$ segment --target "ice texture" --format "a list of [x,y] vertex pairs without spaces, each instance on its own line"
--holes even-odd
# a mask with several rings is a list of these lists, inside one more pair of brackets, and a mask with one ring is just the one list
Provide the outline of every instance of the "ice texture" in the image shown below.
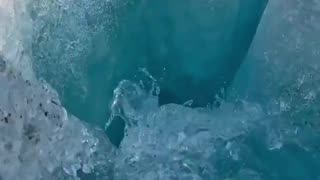
[[[68,88],[75,86],[73,90],[77,97],[81,96],[85,96],[88,87],[86,73],[90,64],[95,63],[95,59],[88,56],[92,55],[99,56],[100,51],[107,51],[109,38],[112,36],[114,27],[114,5],[113,1],[107,0],[98,1],[82,0],[56,0],[52,1],[44,0],[33,0],[29,9],[33,21],[32,46],[32,62],[34,65],[34,70],[37,76],[44,78],[62,94]],[[102,49],[96,49],[97,46]]]
[[121,144],[115,162],[115,179],[123,180],[128,179],[138,180],[139,179],[202,179],[221,179],[225,176],[233,177],[235,173],[239,171],[238,167],[228,172],[218,172],[219,163],[232,164],[238,163],[239,157],[239,143],[253,128],[259,124],[259,120],[263,115],[262,111],[258,105],[253,105],[242,101],[237,104],[227,103],[223,103],[219,109],[196,108],[195,109],[181,105],[173,104],[158,106],[158,98],[154,93],[143,90],[140,85],[127,81],[122,81],[115,91],[115,96],[113,106],[113,115],[123,117],[126,121],[126,135]]
[[32,68],[32,64],[30,58],[31,53],[32,33],[32,21],[29,14],[27,7],[30,1],[28,0],[0,0],[0,61],[5,62],[8,69],[18,72],[22,73],[24,79],[34,79],[34,74]]
[[[89,46],[108,46],[102,42],[109,36],[99,36],[100,31],[109,26],[110,12],[114,6],[109,6],[110,1],[45,1],[0,0],[0,179],[9,180],[24,179],[28,180],[53,179],[87,179],[91,177],[98,180],[112,179],[119,180],[194,179],[199,180],[226,179],[238,180],[319,179],[320,158],[319,147],[320,134],[319,109],[319,42],[318,34],[320,30],[318,20],[320,8],[317,0],[304,1],[298,0],[270,0],[259,27],[246,61],[237,75],[234,85],[233,95],[228,93],[225,97],[216,96],[214,105],[202,108],[190,108],[191,100],[184,105],[170,104],[159,106],[159,89],[155,83],[150,90],[139,84],[128,81],[122,81],[114,92],[111,121],[116,121],[118,116],[126,122],[125,136],[118,150],[114,149],[103,131],[89,126],[64,110],[56,92],[47,82],[34,79],[30,61],[33,56],[32,61],[39,76],[52,76],[50,82],[58,88],[71,80],[80,80],[86,64],[82,58],[87,55]],[[104,114],[107,107],[95,102],[91,109],[102,106]],[[94,48],[94,57],[99,57],[103,52]],[[198,87],[194,94],[202,94],[206,90]],[[125,69],[132,67],[125,63],[117,63]],[[150,27],[154,28],[157,23],[150,19]],[[240,4],[230,4],[231,9],[236,9]],[[193,64],[186,64],[188,70],[193,70]],[[183,22],[185,18],[178,16],[179,22]],[[161,39],[155,38],[161,48]],[[94,88],[106,93],[104,88]],[[103,99],[100,94],[96,94],[99,100]],[[116,62],[117,58],[110,58],[112,62]],[[53,71],[45,72],[49,66]],[[131,58],[123,58],[127,63]],[[83,81],[75,81],[82,85]],[[188,89],[187,85],[181,92]],[[224,12],[229,17],[228,11]]]
[[[34,0],[32,7],[32,17],[34,22],[33,61],[36,74],[47,80],[59,93],[67,108],[82,119],[102,125],[107,117],[106,108],[111,102],[113,90],[122,79],[135,79],[140,68],[146,68],[158,79],[162,89],[160,97],[162,104],[167,102],[182,103],[190,99],[194,100],[193,106],[203,106],[214,100],[214,95],[223,87],[228,86],[244,57],[250,44],[267,0],[237,0],[233,1],[217,0],[180,0],[176,1],[168,0],[156,1],[134,0],[68,0],[52,1]],[[202,87],[203,93],[197,95],[196,90]],[[189,89],[183,89],[186,85]]]
[[284,141],[294,141],[302,147],[309,150],[314,150],[318,149],[316,142],[319,140],[320,123],[319,119],[320,105],[319,92],[320,94],[320,63],[319,58],[320,40],[318,37],[320,30],[319,22],[320,14],[320,6],[319,1],[315,0],[308,1],[294,0],[286,0],[280,1],[274,0],[270,0],[259,26],[255,37],[247,58],[237,75],[234,84],[235,91],[242,97],[246,97],[261,104],[268,110],[268,114],[275,116],[283,122],[282,125],[273,126],[275,127]]
[[[117,35],[114,33],[117,26],[116,16],[117,2],[121,0],[56,0],[52,1],[44,0],[33,0],[29,9],[33,20],[32,63],[34,67],[34,71],[37,76],[43,78],[56,89],[60,96],[63,103],[68,110],[83,120],[103,126],[108,116],[105,111],[110,103],[112,96],[112,91],[116,86],[117,81],[113,86],[109,81],[112,76],[113,64],[115,63],[110,56],[104,56],[109,52],[110,46],[110,39]],[[97,64],[100,70],[92,69]],[[99,78],[94,80],[98,76]]]
[[[115,160],[114,178],[120,180],[131,179],[135,180],[142,179],[197,179],[201,180],[222,179],[255,179],[259,180],[270,179],[315,179],[319,177],[318,169],[320,165],[320,155],[318,151],[319,130],[315,124],[309,124],[309,120],[316,122],[317,116],[314,112],[310,114],[284,110],[275,111],[275,107],[263,104],[258,104],[244,100],[230,99],[226,101],[222,99],[216,102],[216,106],[203,108],[190,108],[188,102],[184,105],[170,104],[159,106],[158,99],[158,89],[156,85],[152,86],[151,90],[147,90],[143,84],[138,84],[128,81],[122,81],[114,92],[114,100],[112,106],[113,115],[110,120],[117,121],[117,117],[124,119],[126,123],[125,136],[119,147]],[[284,108],[281,104],[279,109]],[[312,111],[313,106],[308,109]]]
[[[160,104],[173,103],[181,104],[188,100],[193,99],[195,107],[205,106],[210,102],[214,101],[215,94],[219,92],[220,88],[228,86],[238,68],[246,54],[251,42],[263,11],[267,0],[237,0],[233,1],[217,0],[194,0],[174,1],[170,0],[152,1],[137,0],[135,1],[130,1],[122,6],[116,10],[117,22],[118,26],[115,37],[110,43],[110,47],[109,51],[105,51],[105,60],[101,60],[100,65],[106,64],[105,67],[111,67],[106,76],[110,77],[107,85],[117,83],[124,79],[129,79],[133,80],[136,75],[139,68],[146,68],[154,77],[158,79],[162,90],[159,96],[159,100]],[[196,92],[200,87],[203,91],[200,95]]]
[[102,179],[107,179],[111,176],[112,162],[114,149],[105,136],[100,131],[85,124],[75,117],[67,113],[60,103],[59,98],[55,91],[46,82],[40,82],[24,80],[18,75],[2,73],[0,75],[0,175],[0,179],[9,180],[26,179],[26,180],[49,179],[77,179],[77,171],[82,171],[85,173],[96,173]]

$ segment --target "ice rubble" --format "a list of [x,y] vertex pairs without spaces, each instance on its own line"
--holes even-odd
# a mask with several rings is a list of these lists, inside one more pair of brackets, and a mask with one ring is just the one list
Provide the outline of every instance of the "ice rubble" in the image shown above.
[[[127,124],[126,131],[126,135],[122,142],[115,161],[115,179],[123,180],[128,178],[136,180],[141,179],[208,179],[223,178],[223,173],[217,173],[217,164],[223,162],[232,164],[239,160],[239,152],[238,140],[246,136],[258,123],[263,114],[259,106],[240,102],[236,105],[227,103],[223,103],[219,109],[208,109],[204,108],[194,109],[180,105],[172,104],[158,106],[158,97],[151,92],[147,92],[138,85],[128,81],[122,81],[115,91],[115,96],[113,106],[113,112],[114,116],[120,116],[125,119]],[[239,168],[233,172],[240,172]],[[222,155],[225,157],[218,157]]]
[[[86,125],[81,122],[75,117],[67,113],[61,105],[57,94],[49,85],[44,82],[39,83],[21,79],[19,75],[15,75],[2,72],[0,75],[0,165],[0,179],[8,180],[27,179],[25,180],[48,179],[61,179],[66,178],[77,179],[77,171],[81,170],[86,173],[100,172],[101,173],[110,173],[112,168],[113,149],[107,138],[97,130]],[[101,179],[108,179],[109,174],[100,174]]]

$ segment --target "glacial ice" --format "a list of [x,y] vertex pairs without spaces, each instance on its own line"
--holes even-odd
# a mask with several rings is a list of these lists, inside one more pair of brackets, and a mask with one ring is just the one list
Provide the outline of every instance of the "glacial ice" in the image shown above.
[[[266,179],[319,179],[320,158],[319,149],[319,102],[319,42],[318,34],[320,30],[318,20],[320,8],[317,0],[304,1],[298,0],[270,0],[261,22],[247,58],[237,75],[232,90],[228,90],[225,98],[219,99],[216,107],[192,108],[187,105],[169,104],[159,106],[158,88],[148,90],[140,84],[129,81],[122,81],[114,92],[111,121],[116,121],[118,116],[126,121],[125,136],[119,148],[114,148],[102,130],[90,126],[69,113],[63,107],[55,90],[47,82],[34,78],[31,58],[39,77],[45,76],[60,77],[49,82],[58,86],[82,76],[82,71],[87,64],[82,58],[96,38],[106,40],[97,35],[114,20],[107,11],[113,11],[114,6],[109,6],[112,1],[102,1],[96,4],[91,1],[35,1],[30,8],[30,1],[14,0],[0,0],[0,179],[6,180],[69,179],[87,179],[91,177],[98,180],[113,179],[119,180],[136,179],[191,179],[259,180]],[[52,66],[55,71],[45,72],[47,66]],[[107,23],[100,26],[91,27],[91,24]],[[33,10],[30,16],[25,11]],[[32,47],[39,48],[36,53]],[[100,51],[94,51],[98,57]],[[99,41],[101,46],[108,47]],[[201,94],[202,88],[196,92]],[[69,70],[72,77],[68,77]],[[83,33],[77,33],[81,29]]]
[[[120,116],[126,120],[126,135],[122,142],[118,153],[115,160],[115,179],[131,179],[135,180],[142,179],[205,179],[221,179],[223,175],[218,173],[216,165],[223,162],[232,164],[239,160],[238,154],[240,149],[238,144],[258,123],[263,114],[259,106],[241,102],[235,105],[230,103],[223,103],[219,109],[214,109],[200,108],[194,109],[180,105],[174,104],[169,104],[158,107],[158,97],[151,92],[147,92],[138,85],[128,81],[122,81],[119,85],[115,92],[113,107],[114,116]],[[220,157],[223,153],[225,157]]]
[[24,79],[34,79],[34,73],[32,69],[32,63],[30,59],[31,52],[30,51],[32,41],[31,37],[32,31],[32,22],[27,9],[28,0],[0,0],[0,59],[6,63],[7,68],[22,74]]
[[[130,176],[134,179],[193,179],[204,179],[209,178],[224,179],[316,179],[320,177],[318,171],[320,167],[319,140],[319,104],[319,42],[318,33],[320,32],[318,20],[320,9],[318,1],[282,1],[270,0],[261,22],[247,58],[237,75],[232,88],[228,90],[227,99],[232,102],[236,99],[243,99],[250,104],[259,104],[258,116],[254,118],[248,116],[252,113],[245,107],[245,123],[241,124],[241,116],[231,108],[226,110],[223,103],[221,107],[215,110],[197,109],[171,104],[158,107],[156,97],[147,95],[139,90],[138,86],[125,82],[121,83],[116,95],[115,108],[121,103],[120,109],[113,111],[125,119],[127,124],[126,135],[120,147],[121,156],[116,156],[116,178],[125,179]],[[238,118],[235,124],[231,119],[233,115]],[[126,167],[126,173],[120,172],[120,168]],[[118,93],[124,90],[131,93]],[[208,118],[211,121],[206,121],[206,113]],[[218,137],[219,141],[211,140]]]
[[[289,118],[286,111],[272,112],[263,105],[240,100],[228,101],[220,100],[220,107],[195,108],[174,104],[170,104],[159,106],[157,92],[145,90],[142,85],[133,83],[129,81],[122,81],[114,92],[114,101],[112,105],[113,119],[117,115],[126,121],[125,137],[121,143],[115,159],[114,177],[121,180],[130,179],[198,179],[204,180],[215,179],[297,179],[305,178],[312,179],[319,177],[317,169],[320,165],[320,156],[318,152],[318,142],[319,138],[317,126],[303,122],[297,124],[294,112]],[[312,119],[317,117],[311,114]]]
[[105,136],[98,130],[91,127],[81,122],[75,117],[67,113],[65,109],[62,107],[57,94],[49,85],[44,82],[32,82],[28,80],[24,80],[18,75],[3,73],[0,74],[0,171],[0,179],[8,180],[27,179],[25,180],[48,179],[77,179],[77,171],[81,170],[86,173],[100,172],[100,177],[106,180],[110,176],[102,173],[110,173],[112,168],[112,160],[114,156],[114,149]]
[[[59,93],[69,111],[76,114],[82,119],[101,125],[107,117],[106,108],[111,102],[113,90],[122,79],[138,80],[138,68],[146,68],[158,79],[162,89],[160,96],[160,103],[172,102],[181,104],[190,99],[194,101],[193,106],[204,106],[208,103],[213,101],[215,93],[219,92],[220,88],[228,85],[246,53],[252,39],[267,0],[237,0],[233,2],[221,0],[196,0],[174,1],[168,0],[156,1],[134,0],[136,1],[120,0],[107,1],[69,0],[48,2],[40,0],[33,2],[32,18],[34,22],[33,61],[35,72],[38,76],[46,79]],[[198,88],[204,89],[202,94],[196,94]],[[186,85],[189,89],[183,89]]]
[[[64,93],[64,90],[73,85],[77,88],[72,89],[78,98],[80,96],[85,96],[88,88],[87,75],[88,67],[91,63],[95,63],[95,59],[90,57],[90,55],[99,56],[99,51],[108,51],[108,43],[114,28],[114,10],[116,2],[107,0],[100,1],[80,0],[57,0],[53,1],[41,0],[31,0],[29,9],[33,23],[32,42],[32,62],[34,66],[34,70],[37,76],[44,78],[60,93]],[[102,48],[100,50],[96,47]]]
[[[316,149],[316,143],[319,137],[319,125],[320,98],[319,100],[320,86],[319,70],[320,64],[319,59],[320,39],[317,38],[320,31],[320,27],[317,19],[320,19],[320,5],[317,0],[307,1],[294,0],[290,1],[284,1],[270,0],[259,26],[254,40],[246,60],[236,76],[233,87],[236,94],[263,105],[270,115],[278,116],[283,121],[283,125],[277,127],[278,131],[282,131],[281,136],[289,136],[306,149]],[[292,132],[296,132],[296,135],[288,134],[284,130]]]
[[[193,98],[193,107],[202,107],[214,101],[215,94],[219,93],[220,89],[229,86],[238,68],[241,64],[245,56],[253,38],[261,16],[264,10],[267,0],[237,0],[233,1],[217,0],[181,0],[174,1],[170,0],[152,1],[136,0],[138,1],[131,1],[117,10],[118,29],[115,33],[116,37],[110,44],[110,51],[105,54],[106,59],[112,58],[112,69],[108,73],[113,75],[109,82],[113,84],[112,80],[116,80],[116,83],[124,79],[134,80],[138,68],[147,68],[152,75],[157,78],[162,90],[159,96],[159,100],[160,104],[173,103],[181,104]],[[197,93],[198,89],[202,89],[202,93]]]

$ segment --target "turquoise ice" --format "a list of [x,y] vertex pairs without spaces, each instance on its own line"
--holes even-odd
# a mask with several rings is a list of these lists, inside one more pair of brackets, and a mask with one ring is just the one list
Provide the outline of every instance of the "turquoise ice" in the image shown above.
[[182,179],[205,180],[282,180],[319,179],[320,158],[319,149],[319,84],[319,20],[320,4],[315,0],[271,0],[267,1],[251,0],[171,0],[156,1],[140,0],[108,0],[104,1],[68,0],[47,1],[43,0],[0,0],[0,179],[9,180],[24,179],[28,180],[53,179],[99,180]]
[[[193,100],[193,106],[205,106],[215,100],[215,95],[228,86],[246,54],[256,30],[261,15],[266,4],[266,0],[248,0],[231,2],[218,0],[212,1],[203,0],[199,1],[136,1],[121,1],[106,3],[97,2],[89,4],[85,2],[70,3],[68,11],[52,11],[61,15],[54,18],[48,17],[51,23],[43,27],[42,16],[35,20],[40,22],[40,33],[36,38],[34,51],[36,72],[47,79],[63,94],[67,106],[82,117],[91,121],[106,119],[106,107],[110,105],[112,92],[118,82],[124,79],[139,80],[139,69],[144,68],[157,80],[161,88],[160,97],[160,103],[183,103],[189,100]],[[46,65],[49,70],[41,68]],[[56,19],[62,15],[62,19]],[[50,70],[50,68],[59,70]]]

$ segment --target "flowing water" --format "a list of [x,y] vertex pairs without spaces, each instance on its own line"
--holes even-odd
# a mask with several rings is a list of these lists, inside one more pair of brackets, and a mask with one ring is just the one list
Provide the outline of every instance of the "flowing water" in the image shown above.
[[320,179],[320,121],[319,80],[320,34],[320,3],[316,0],[164,0],[160,1],[140,0],[52,0],[0,0],[0,179],[7,180],[67,179],[98,180],[138,180],[142,179],[159,180],[183,179],[198,180],[252,180],[281,180]]

